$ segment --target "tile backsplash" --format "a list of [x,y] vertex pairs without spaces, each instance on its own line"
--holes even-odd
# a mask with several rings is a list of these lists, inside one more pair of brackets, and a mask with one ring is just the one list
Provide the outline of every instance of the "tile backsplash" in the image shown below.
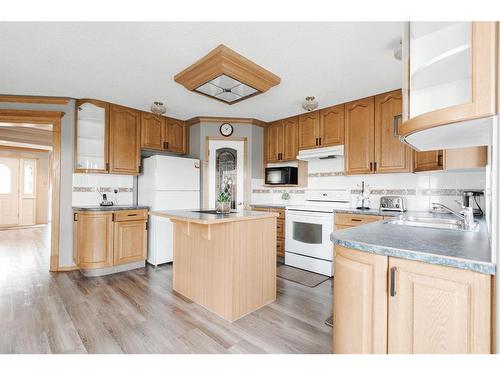
[[[103,200],[99,191],[107,194],[107,198],[117,204],[132,204],[134,193],[134,176],[124,175],[75,173],[73,176],[72,206],[91,205],[97,205]],[[115,188],[119,193],[114,193]]]
[[[370,204],[372,208],[378,208],[381,195],[400,195],[406,197],[408,210],[428,211],[431,202],[438,202],[453,207],[458,208],[457,200],[461,202],[461,192],[466,189],[486,189],[486,173],[484,169],[455,172],[404,173],[346,176],[343,172],[343,159],[314,160],[308,162],[308,188],[270,188],[264,186],[264,181],[259,179],[252,179],[252,204],[281,203],[285,202],[280,198],[284,190],[288,191],[291,198],[289,204],[300,204],[304,202],[304,189],[347,189],[350,193],[350,200],[351,206],[355,206],[357,202],[357,196],[360,191],[362,180],[368,185],[371,191]],[[480,205],[485,209],[484,197],[480,197]]]

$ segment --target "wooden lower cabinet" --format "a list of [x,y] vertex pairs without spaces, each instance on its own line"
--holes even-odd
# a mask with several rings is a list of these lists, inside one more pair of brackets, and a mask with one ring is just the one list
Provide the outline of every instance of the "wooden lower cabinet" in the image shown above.
[[78,211],[74,213],[74,256],[77,267],[81,269],[89,269],[104,268],[139,261],[146,259],[147,253],[147,210],[112,211]]
[[335,249],[335,273],[333,309],[334,317],[333,342],[333,352],[338,353],[463,354],[467,353],[484,354],[491,353],[491,276],[467,270],[378,255],[338,246]]
[[491,296],[490,292],[491,280],[490,276],[475,272],[391,257],[389,261],[389,269],[395,273],[395,295],[389,297],[388,353],[415,354],[490,354],[490,331],[491,319],[490,312]]
[[78,267],[84,269],[102,268],[112,266],[113,264],[112,250],[113,244],[113,239],[112,235],[113,229],[112,212],[79,212],[74,215],[75,243],[75,261]]
[[276,212],[279,216],[277,217],[276,226],[277,226],[276,230],[277,236],[276,240],[277,256],[284,257],[285,253],[285,209],[280,208],[260,207],[252,207],[252,211]]
[[387,347],[387,292],[386,277],[388,260],[386,256],[380,256],[336,246],[335,251],[334,273],[333,336],[333,352],[340,354],[354,353],[367,354],[373,353],[380,354],[386,353]]
[[334,215],[335,227],[337,229],[344,229],[349,227],[353,227],[370,223],[378,221],[383,219],[383,217],[378,215],[353,214],[343,213],[337,213]]
[[113,230],[113,249],[114,265],[122,264],[144,260],[147,256],[147,233],[146,222],[142,221],[126,221],[124,222],[115,222]]

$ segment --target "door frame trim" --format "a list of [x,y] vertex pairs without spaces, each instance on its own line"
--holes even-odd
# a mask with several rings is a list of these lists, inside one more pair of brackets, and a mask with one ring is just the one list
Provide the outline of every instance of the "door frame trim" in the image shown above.
[[202,208],[208,208],[209,192],[209,145],[210,141],[214,140],[235,141],[242,141],[243,143],[244,154],[243,173],[243,196],[244,202],[243,207],[245,210],[248,206],[247,188],[248,178],[248,141],[247,137],[234,137],[212,136],[206,136],[205,141],[205,148],[203,166],[203,181]]
[[61,164],[61,119],[65,113],[60,111],[46,111],[24,110],[0,110],[0,121],[14,123],[28,123],[36,125],[43,125],[52,124],[52,138],[53,142],[52,146],[51,165],[52,196],[51,199],[51,238],[50,261],[50,271],[59,271],[59,245],[60,223],[60,176],[61,172],[60,168]]

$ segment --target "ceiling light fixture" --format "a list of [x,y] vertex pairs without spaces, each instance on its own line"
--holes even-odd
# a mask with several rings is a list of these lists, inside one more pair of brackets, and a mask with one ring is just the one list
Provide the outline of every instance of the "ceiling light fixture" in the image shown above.
[[153,105],[152,105],[150,109],[152,113],[159,117],[166,113],[166,109],[165,105],[161,102],[157,101],[155,101]]
[[302,106],[305,110],[309,111],[313,111],[314,110],[318,107],[318,102],[315,98],[314,96],[307,96],[302,104]]
[[259,94],[268,90],[272,87],[280,83],[281,79],[277,76],[223,45],[220,45],[207,55],[175,76],[174,80],[182,85],[189,90],[212,98],[223,102],[227,104],[232,104]]

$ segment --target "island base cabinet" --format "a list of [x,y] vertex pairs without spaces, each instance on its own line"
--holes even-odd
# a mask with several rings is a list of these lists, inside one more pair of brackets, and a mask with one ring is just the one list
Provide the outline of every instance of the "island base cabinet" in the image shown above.
[[114,265],[126,264],[127,263],[144,260],[147,256],[147,235],[146,222],[142,221],[126,221],[124,222],[115,222],[113,233],[114,237],[113,244]]
[[272,217],[263,219],[213,224],[200,224],[173,220],[174,228],[173,290],[229,321],[233,321],[276,300],[276,219]]
[[380,354],[386,353],[387,311],[387,271],[388,257],[335,246],[335,257],[333,319],[334,323],[333,332],[333,352],[340,354],[354,353],[367,354],[375,353]]
[[470,271],[395,258],[389,258],[390,272],[394,273],[394,281],[393,292],[389,298],[388,347],[388,353],[413,354],[490,354],[490,326],[491,322],[490,309],[490,290],[491,280],[490,276]]

